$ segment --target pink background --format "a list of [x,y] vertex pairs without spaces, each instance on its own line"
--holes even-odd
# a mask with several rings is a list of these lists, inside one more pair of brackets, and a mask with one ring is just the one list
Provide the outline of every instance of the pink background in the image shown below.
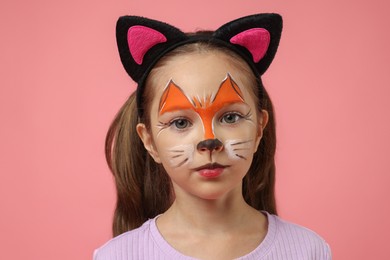
[[1,1],[0,8],[0,110],[2,123],[0,130],[0,252],[2,259],[91,259],[93,250],[110,238],[111,222],[115,199],[112,178],[106,166],[103,151],[105,134],[111,120],[134,86],[123,70],[116,49],[114,28],[118,15],[137,14],[164,20],[185,30],[214,29],[233,18],[258,12],[280,12],[285,18],[285,27],[279,51],[264,80],[276,106],[278,127],[277,178],[277,195],[280,215],[284,218],[308,227],[322,235],[331,245],[335,259],[388,259],[388,243],[390,239],[390,147],[390,99],[389,68],[390,64],[389,5],[388,0],[273,1],[269,0],[211,1],[188,1],[117,0],[19,1]]

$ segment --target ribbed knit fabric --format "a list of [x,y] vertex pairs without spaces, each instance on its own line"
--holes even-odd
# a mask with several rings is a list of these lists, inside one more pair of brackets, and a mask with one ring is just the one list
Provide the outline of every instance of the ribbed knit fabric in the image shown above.
[[[328,260],[332,258],[329,246],[322,238],[312,231],[306,228],[285,221],[274,215],[269,214],[265,212],[268,218],[268,230],[266,236],[259,246],[250,253],[237,259],[240,260],[256,260],[260,259],[265,260]],[[140,228],[122,234],[112,239],[94,252],[94,260],[156,260],[192,260],[196,259],[184,255],[176,250],[166,242],[158,230],[156,224],[156,218],[146,221]]]

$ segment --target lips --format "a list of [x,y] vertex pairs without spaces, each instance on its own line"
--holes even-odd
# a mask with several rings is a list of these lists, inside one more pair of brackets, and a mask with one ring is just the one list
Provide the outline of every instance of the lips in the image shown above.
[[203,177],[208,178],[216,178],[221,175],[224,170],[227,166],[218,164],[219,163],[213,163],[211,164],[207,164],[200,167],[193,169],[196,171]]

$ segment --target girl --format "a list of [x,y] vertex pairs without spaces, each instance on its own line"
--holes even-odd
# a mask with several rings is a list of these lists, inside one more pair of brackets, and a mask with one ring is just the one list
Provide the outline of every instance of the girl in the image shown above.
[[127,72],[138,84],[137,92],[133,93],[118,113],[109,130],[106,141],[106,153],[108,164],[114,175],[117,191],[117,203],[114,216],[113,231],[115,237],[95,252],[94,260],[128,259],[331,259],[329,247],[320,237],[310,230],[284,221],[277,217],[274,192],[275,176],[274,158],[276,141],[272,102],[262,84],[260,77],[272,62],[278,46],[282,28],[282,18],[276,14],[259,14],[241,18],[224,25],[214,32],[204,31],[186,35],[178,29],[165,23],[140,17],[128,16],[119,18],[117,25],[117,41],[122,62]]

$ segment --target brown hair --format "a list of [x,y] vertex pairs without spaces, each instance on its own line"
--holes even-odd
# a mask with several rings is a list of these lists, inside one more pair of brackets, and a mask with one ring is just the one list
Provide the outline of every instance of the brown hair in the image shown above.
[[275,168],[274,159],[276,144],[275,123],[272,102],[262,84],[261,79],[257,78],[245,61],[238,55],[232,51],[214,44],[199,42],[181,46],[167,54],[160,60],[152,70],[147,79],[143,95],[144,101],[141,105],[144,112],[142,118],[138,117],[135,93],[133,93],[119,111],[111,125],[107,134],[105,147],[107,162],[115,178],[117,194],[117,200],[113,223],[113,232],[114,236],[138,227],[148,219],[162,213],[168,209],[174,200],[174,194],[171,182],[162,165],[155,163],[144,147],[136,131],[136,125],[141,121],[150,130],[150,105],[153,96],[152,79],[163,65],[173,57],[183,54],[217,51],[223,54],[231,64],[241,70],[246,79],[251,83],[253,95],[259,111],[263,109],[267,111],[269,115],[268,123],[263,132],[263,136],[250,168],[243,180],[243,196],[246,202],[255,209],[267,211],[272,214],[277,214],[274,189],[275,183]]

